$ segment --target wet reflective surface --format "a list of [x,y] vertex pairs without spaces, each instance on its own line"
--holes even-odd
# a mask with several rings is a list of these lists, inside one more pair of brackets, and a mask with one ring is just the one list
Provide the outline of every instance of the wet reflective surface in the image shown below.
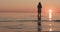
[[[12,21],[13,20],[9,21],[0,21],[0,32],[37,32],[37,20],[18,20],[14,21],[16,20]],[[41,31],[44,32],[59,32],[60,30],[60,20],[55,20],[51,21],[45,20],[41,22],[41,28],[42,26]]]

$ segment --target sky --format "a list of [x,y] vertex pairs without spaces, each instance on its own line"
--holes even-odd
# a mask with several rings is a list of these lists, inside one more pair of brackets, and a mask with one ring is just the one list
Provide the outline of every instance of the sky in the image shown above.
[[[2,16],[0,16],[1,18],[4,18],[5,16],[3,16],[3,15],[7,15],[6,17],[8,16],[8,14],[1,14],[1,13],[4,13],[7,12],[8,13],[12,12],[12,13],[14,12],[17,13],[18,11],[19,13],[37,13],[37,6],[40,1],[42,5],[42,14],[45,17],[43,19],[47,18],[48,19],[49,16],[48,14],[49,14],[49,9],[51,9],[53,14],[52,14],[53,19],[59,19],[60,20],[60,17],[59,17],[60,15],[59,14],[60,14],[60,4],[59,3],[60,3],[60,0],[0,0],[0,15],[2,15]],[[11,16],[11,19],[13,16],[10,15],[9,17]],[[16,16],[16,19],[18,16]],[[57,15],[59,15],[57,16]],[[3,16],[3,17],[2,16]]]
[[13,11],[18,12],[16,11],[23,12],[36,12],[37,10],[37,6],[39,1],[42,3],[42,7],[44,8],[41,9],[45,10],[46,8],[46,10],[51,8],[54,9],[52,8],[56,9],[56,7],[59,11],[60,6],[59,2],[60,4],[60,0],[4,0],[0,0],[0,12],[4,11],[2,12],[8,12],[12,11],[15,12]]

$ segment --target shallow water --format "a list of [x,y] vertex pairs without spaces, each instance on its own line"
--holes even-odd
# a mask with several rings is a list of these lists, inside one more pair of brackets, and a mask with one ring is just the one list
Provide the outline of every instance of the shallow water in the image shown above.
[[[37,26],[38,28],[37,21],[38,20],[19,20],[11,21],[13,20],[9,21],[11,20],[7,21],[0,21],[0,32],[37,32]],[[60,30],[60,22],[58,21],[53,20],[53,21],[44,20],[44,22],[42,19],[41,24],[41,28],[42,26],[41,31],[48,32],[52,31],[53,32],[59,32]]]

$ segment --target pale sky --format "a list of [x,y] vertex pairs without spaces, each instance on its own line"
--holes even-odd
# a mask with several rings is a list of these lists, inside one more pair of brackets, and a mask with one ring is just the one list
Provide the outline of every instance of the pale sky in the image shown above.
[[37,9],[37,6],[39,1],[41,1],[43,8],[44,11],[46,9],[47,11],[47,7],[49,10],[51,8],[56,9],[56,7],[59,11],[60,6],[59,2],[60,4],[60,0],[0,0],[0,11],[18,11],[22,12],[26,12],[30,11],[28,12],[33,11],[31,12],[35,11],[36,13]]

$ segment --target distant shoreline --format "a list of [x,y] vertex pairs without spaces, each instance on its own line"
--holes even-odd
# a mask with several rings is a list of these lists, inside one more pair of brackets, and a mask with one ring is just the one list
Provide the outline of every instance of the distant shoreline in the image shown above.
[[[0,20],[0,22],[37,22],[39,20]],[[49,22],[50,20],[40,20],[43,22]],[[51,20],[53,22],[60,22],[60,20]]]

